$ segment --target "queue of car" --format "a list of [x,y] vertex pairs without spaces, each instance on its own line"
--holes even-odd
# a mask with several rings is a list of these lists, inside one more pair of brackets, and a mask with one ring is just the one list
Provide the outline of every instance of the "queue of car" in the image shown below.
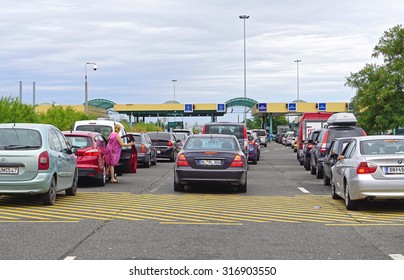
[[404,199],[404,136],[396,135],[387,135],[367,136],[366,132],[357,125],[356,117],[351,113],[337,113],[329,116],[325,123],[324,117],[316,119],[317,126],[303,127],[305,123],[300,122],[300,132],[305,131],[307,136],[299,139],[298,146],[301,151],[297,157],[301,165],[319,179],[323,179],[323,184],[330,187],[330,192],[333,199],[344,199],[346,208],[350,210],[357,210],[361,202],[369,200]]

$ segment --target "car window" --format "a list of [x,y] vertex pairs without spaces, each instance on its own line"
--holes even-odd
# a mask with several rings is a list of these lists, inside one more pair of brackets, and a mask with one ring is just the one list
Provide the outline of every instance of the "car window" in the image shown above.
[[83,136],[79,136],[67,135],[66,137],[71,146],[74,146],[80,148],[86,148],[91,146],[92,144],[91,138],[89,137]]
[[210,138],[190,138],[186,143],[184,150],[207,150],[228,151],[234,151],[238,149],[237,143],[236,143],[234,139],[224,138],[212,138],[208,137]]
[[364,134],[363,130],[360,128],[338,128],[334,129],[329,129],[329,134],[327,139],[329,139],[329,141],[336,138],[347,137],[363,136]]
[[361,155],[362,154],[366,155],[379,154],[394,154],[398,153],[400,154],[404,153],[404,140],[398,139],[373,139],[375,140],[371,140],[361,141],[360,146]]
[[101,135],[97,135],[95,138],[95,140],[97,147],[98,147],[102,150],[106,148],[107,143],[105,139],[105,137],[104,139]]
[[356,141],[354,140],[352,140],[346,148],[345,152],[344,153],[345,158],[351,158],[356,147]]
[[58,137],[55,130],[51,129],[49,131],[49,138],[50,148],[53,150],[60,152],[62,151],[62,146]]
[[42,145],[42,141],[41,134],[37,130],[27,129],[5,128],[0,130],[0,148],[2,150],[11,148],[10,144],[11,145],[16,148],[21,149],[39,149]]
[[139,135],[133,135],[134,139],[135,139],[135,143],[142,143],[141,138],[141,136]]
[[55,132],[60,142],[61,146],[61,151],[66,152],[68,148],[69,149],[70,149],[70,145],[66,138],[65,137],[60,131],[56,130],[55,131]]
[[240,139],[241,139],[244,137],[242,125],[225,125],[219,124],[217,125],[207,125],[206,128],[206,134],[220,134],[233,135]]

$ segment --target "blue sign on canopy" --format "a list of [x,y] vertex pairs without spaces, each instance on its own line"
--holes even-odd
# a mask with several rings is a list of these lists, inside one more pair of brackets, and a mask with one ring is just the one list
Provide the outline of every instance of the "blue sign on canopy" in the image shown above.
[[327,103],[318,103],[318,111],[323,111],[323,112],[327,111]]
[[261,112],[266,112],[267,110],[267,103],[258,103],[258,111]]
[[217,112],[225,112],[226,111],[225,106],[225,104],[217,104]]
[[297,104],[295,103],[288,103],[288,111],[297,111]]
[[184,112],[192,113],[193,111],[193,104],[184,104]]

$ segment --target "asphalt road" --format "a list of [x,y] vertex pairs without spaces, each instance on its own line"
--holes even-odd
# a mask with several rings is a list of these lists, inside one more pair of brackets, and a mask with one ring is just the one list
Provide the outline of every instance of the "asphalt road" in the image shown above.
[[331,200],[329,188],[298,164],[295,153],[289,148],[272,142],[267,148],[261,147],[261,159],[257,165],[250,165],[247,193],[239,194],[233,188],[214,184],[187,187],[185,193],[178,193],[173,191],[173,162],[159,161],[157,165],[149,168],[139,168],[137,174],[123,174],[118,185],[109,183],[104,187],[93,187],[85,182],[81,182],[77,197],[69,197],[59,193],[55,206],[45,206],[31,197],[0,197],[0,260],[59,260],[67,258],[81,260],[215,260],[220,259],[245,260],[385,260],[402,257],[404,253],[404,202],[378,202],[366,203],[358,212],[347,211],[342,200]]

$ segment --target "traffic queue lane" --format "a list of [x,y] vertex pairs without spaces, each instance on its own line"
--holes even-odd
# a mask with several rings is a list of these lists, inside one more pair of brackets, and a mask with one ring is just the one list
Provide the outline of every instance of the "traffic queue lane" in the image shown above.
[[[236,193],[232,187],[219,187],[215,184],[187,187],[184,193],[176,193],[173,189],[173,163],[166,161],[159,161],[157,165],[150,168],[139,168],[137,174],[123,174],[119,184],[108,184],[104,187],[93,187],[81,182],[77,197],[70,197],[58,193],[57,202],[53,207],[45,206],[30,197],[0,196],[0,227],[18,232],[20,227],[26,228],[33,227],[39,232],[43,231],[51,225],[60,223],[74,231],[96,228],[108,236],[111,234],[111,225],[124,228],[128,224],[137,229],[140,225],[162,230],[188,227],[192,231],[197,227],[202,227],[200,234],[220,228],[224,228],[235,234],[234,230],[251,231],[258,231],[258,236],[266,236],[279,230],[279,224],[288,229],[292,227],[295,232],[302,230],[302,243],[308,240],[306,235],[308,226],[318,240],[327,235],[336,236],[338,241],[342,238],[337,232],[348,230],[362,233],[354,239],[365,237],[370,240],[386,233],[397,237],[404,224],[404,203],[400,201],[367,203],[360,211],[347,211],[342,200],[333,200],[329,194],[329,188],[298,164],[295,153],[288,147],[271,142],[268,148],[261,147],[261,159],[258,164],[250,166],[248,178],[248,191],[244,194]],[[306,245],[301,245],[301,254],[282,253],[280,249],[273,253],[258,250],[255,254],[249,250],[250,254],[240,258],[269,258],[328,259],[325,246],[314,255],[305,253]],[[383,248],[393,248],[382,254],[372,252],[365,256],[357,252],[342,253],[330,258],[375,259],[388,259],[390,254],[399,255],[404,253],[404,248],[396,248],[394,237],[389,244],[382,244]],[[36,253],[27,259],[46,258],[57,259],[64,255],[49,251],[46,257]],[[81,258],[86,259],[94,258],[85,250],[79,246],[76,251],[81,253]],[[103,253],[97,258],[115,259],[121,256]],[[282,240],[282,236],[276,236],[276,241],[286,244],[288,240]],[[6,236],[1,236],[0,244],[6,243]],[[18,259],[22,258],[18,253],[9,257]],[[160,253],[152,252],[150,256],[160,257]],[[90,234],[85,238],[97,239]],[[378,239],[375,244],[382,242]],[[234,251],[231,256],[237,255]]]

